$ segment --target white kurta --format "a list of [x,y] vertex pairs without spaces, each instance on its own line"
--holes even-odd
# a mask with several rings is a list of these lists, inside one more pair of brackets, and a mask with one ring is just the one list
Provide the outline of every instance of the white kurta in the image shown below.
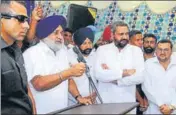
[[[171,61],[166,71],[164,69],[159,62],[157,58],[157,57],[147,60],[145,64],[144,79],[142,86],[142,88],[149,101],[149,106],[146,112],[146,114],[161,114],[160,109],[159,111],[159,106],[166,104],[170,105],[171,104],[175,106],[176,106],[176,87],[172,84],[175,84],[176,82],[176,57],[172,55],[171,60]],[[175,112],[171,114],[176,114],[176,111],[173,111]]]
[[29,85],[35,100],[36,104],[37,115],[38,114],[44,114],[58,110],[64,108],[68,106],[68,82],[67,80],[65,81],[53,88],[45,91],[39,91],[35,90],[33,86],[30,81],[32,79],[37,75],[47,75],[54,74],[69,68],[69,63],[67,57],[67,52],[64,48],[60,50],[56,53],[56,56],[54,53],[48,46],[41,41],[38,44],[30,48],[24,52],[23,57],[24,55],[25,67],[27,72]]
[[[128,86],[119,86],[108,82],[115,80],[123,80],[122,75],[123,69],[136,69],[136,74],[135,74],[131,76],[126,76],[132,79],[143,71],[144,67],[144,61],[143,54],[141,49],[135,46],[130,45],[128,44],[124,49],[119,52],[118,48],[112,43],[110,44],[102,46],[99,47],[96,53],[96,61],[95,70],[96,76],[95,76],[98,81],[98,87],[99,91],[104,103],[110,103],[131,102],[135,102],[136,100],[135,92],[136,90],[136,85]],[[103,69],[101,66],[102,64],[106,64],[109,68],[108,70]]]
[[[159,62],[156,57],[149,59],[145,62],[145,68],[141,76],[134,77],[134,79],[127,78],[121,79],[123,80],[118,81],[118,85],[121,86],[132,85],[140,83],[142,83],[142,89],[147,97],[149,101],[149,106],[145,114],[161,114],[161,112],[159,110],[159,106],[161,106],[163,104],[171,104],[175,106],[176,106],[176,84],[175,86],[176,80],[176,73],[175,75],[176,67],[176,55],[173,53],[171,57],[171,62],[166,71],[164,69],[159,63]],[[171,114],[176,114],[176,111],[175,111]]]
[[[82,97],[89,96],[90,94],[89,82],[88,78],[85,73],[80,77],[73,77],[73,81],[74,80],[76,84],[80,94],[81,94]],[[95,55],[95,51],[92,51],[88,57],[84,57],[84,59],[85,59],[90,70],[90,74],[92,79],[93,79],[93,80],[96,85],[96,81],[94,77],[94,71],[93,67],[94,69]],[[78,58],[77,54],[72,50],[74,49],[69,49],[68,54],[70,64],[76,64],[78,63],[77,58]],[[73,96],[69,95],[69,106],[73,105],[73,104],[77,103]]]

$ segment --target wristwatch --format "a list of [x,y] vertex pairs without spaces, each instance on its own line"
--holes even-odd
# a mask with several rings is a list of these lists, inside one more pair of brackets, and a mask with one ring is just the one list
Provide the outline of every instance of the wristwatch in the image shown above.
[[78,97],[82,97],[80,94],[76,96],[75,97],[76,101],[78,98]]

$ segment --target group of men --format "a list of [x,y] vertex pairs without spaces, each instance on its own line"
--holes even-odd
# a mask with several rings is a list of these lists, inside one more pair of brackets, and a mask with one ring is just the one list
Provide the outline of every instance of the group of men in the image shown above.
[[[111,24],[111,28],[113,41],[107,45],[99,46],[97,50],[94,50],[93,42],[94,40],[94,33],[91,28],[87,27],[80,28],[74,33],[70,30],[66,29],[66,20],[63,16],[57,15],[51,16],[41,19],[39,15],[38,16],[40,21],[33,21],[30,30],[27,20],[27,12],[23,1],[2,1],[1,8],[1,75],[1,85],[2,89],[1,94],[1,108],[2,114],[46,114],[66,107],[77,103],[88,104],[92,104],[97,102],[97,95],[94,91],[90,93],[90,82],[86,73],[89,67],[91,77],[101,96],[103,103],[114,103],[135,102],[137,93],[137,99],[145,111],[146,114],[176,114],[176,85],[175,87],[176,75],[174,72],[176,69],[176,55],[172,53],[173,46],[171,41],[167,39],[164,39],[157,42],[157,38],[152,34],[144,34],[144,38],[140,32],[130,32],[127,24],[121,21],[117,21]],[[19,41],[23,41],[27,32],[31,33],[27,37],[35,36],[39,39],[39,43],[24,50],[24,52],[21,51],[22,47],[18,45]],[[86,61],[86,64],[82,62],[78,59],[78,55],[74,48],[81,52],[82,56]],[[141,88],[140,86],[136,93],[136,85],[141,84]],[[67,42],[64,41],[64,37],[68,37]],[[39,9],[35,14],[42,13]],[[131,113],[136,114],[135,109]],[[71,35],[73,39],[69,40]]]

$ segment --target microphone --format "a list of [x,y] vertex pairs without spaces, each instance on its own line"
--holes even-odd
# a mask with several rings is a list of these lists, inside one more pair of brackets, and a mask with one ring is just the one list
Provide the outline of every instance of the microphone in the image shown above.
[[82,54],[76,45],[74,48],[73,46],[73,51],[77,54],[78,58],[77,57],[78,62],[81,62],[86,63],[86,62]]
[[86,67],[86,75],[88,78],[90,84],[95,91],[97,95],[98,99],[99,99],[101,104],[103,103],[102,99],[93,81],[90,74],[90,70],[87,64],[86,63],[86,62],[82,54],[76,45],[73,49],[73,51],[77,54],[78,58],[77,57],[78,62],[82,62],[85,63]]

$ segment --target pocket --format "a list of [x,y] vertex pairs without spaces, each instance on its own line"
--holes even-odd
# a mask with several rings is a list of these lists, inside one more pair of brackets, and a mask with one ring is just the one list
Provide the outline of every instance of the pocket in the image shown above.
[[19,91],[21,88],[21,82],[20,75],[13,69],[14,70],[10,70],[3,72],[2,72],[1,76],[2,74],[1,79],[1,84],[2,88],[1,86],[2,89],[1,89],[3,93],[11,93]]

